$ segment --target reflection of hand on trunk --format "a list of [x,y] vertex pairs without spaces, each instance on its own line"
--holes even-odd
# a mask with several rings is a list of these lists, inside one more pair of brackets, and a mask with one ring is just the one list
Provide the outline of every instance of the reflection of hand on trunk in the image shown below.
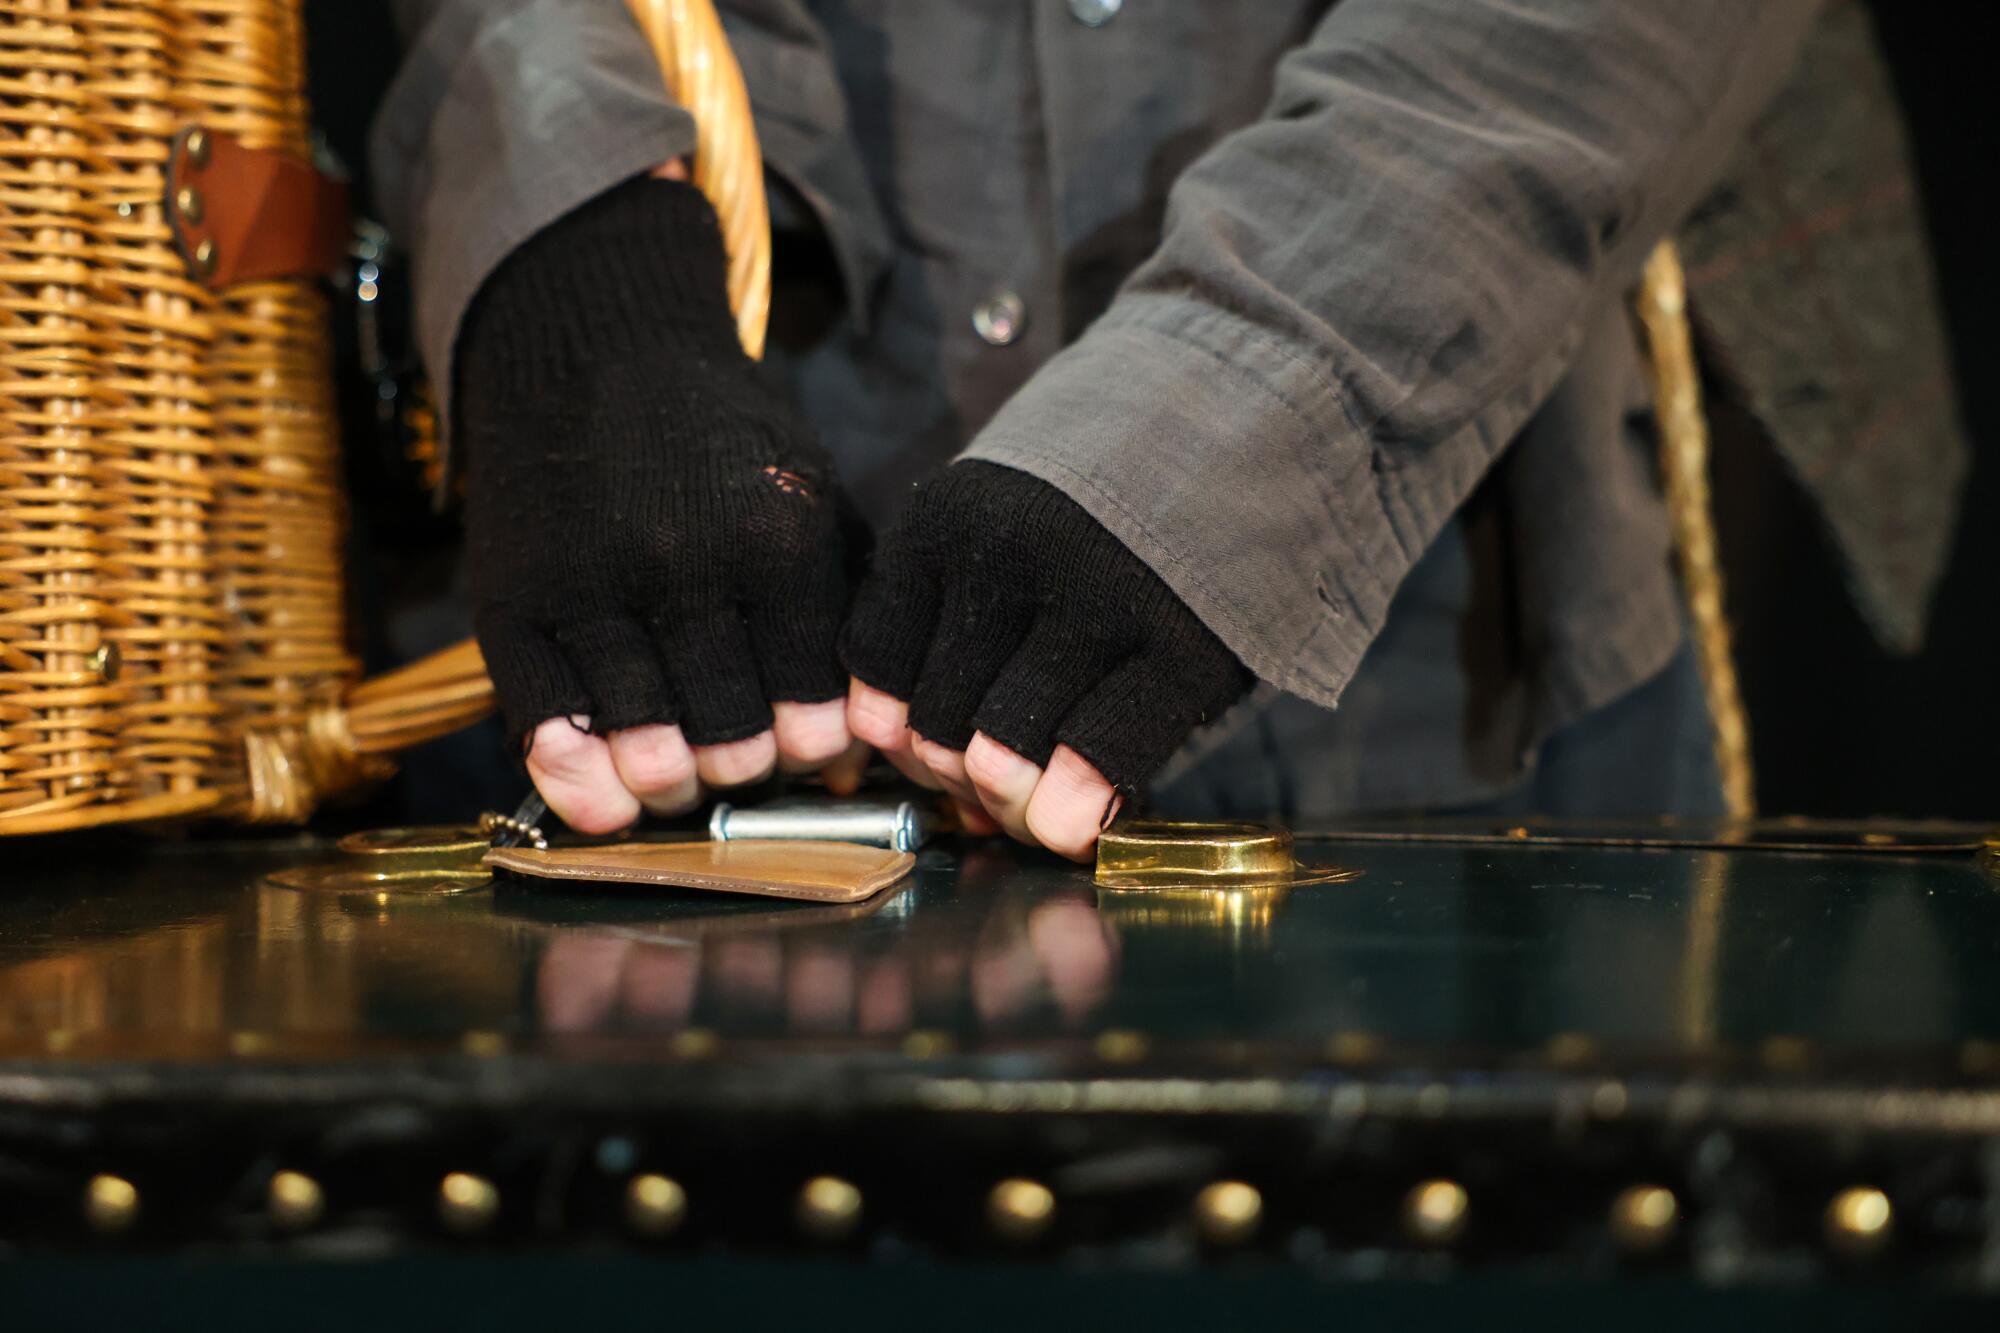
[[703,943],[635,938],[629,933],[586,929],[564,932],[551,941],[538,966],[537,989],[542,1025],[551,1032],[671,1031],[688,1025],[701,999],[723,1028],[776,1022],[779,1030],[800,1035],[893,1034],[932,1023],[949,1024],[968,994],[981,1024],[998,1027],[1028,1015],[1045,996],[1068,1024],[1081,1024],[1104,1002],[1112,986],[1120,953],[1116,932],[1100,916],[1088,891],[1026,896],[998,887],[1009,862],[991,854],[973,853],[962,868],[960,894],[990,906],[974,940],[959,940],[929,929],[921,906],[887,943],[846,926],[726,937]]
[[670,1031],[684,1027],[691,1015],[699,982],[700,952],[695,945],[679,942],[646,942],[604,932],[586,930],[564,933],[551,942],[538,969],[537,994],[543,1027],[556,1032],[587,1032],[614,1026]]

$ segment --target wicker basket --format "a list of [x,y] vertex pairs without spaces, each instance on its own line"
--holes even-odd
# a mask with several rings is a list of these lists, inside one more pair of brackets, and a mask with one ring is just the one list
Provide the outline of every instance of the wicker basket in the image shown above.
[[[343,618],[343,514],[328,361],[326,303],[312,277],[276,278],[209,290],[176,243],[165,173],[177,139],[191,126],[307,161],[300,0],[0,0],[0,307],[5,311],[0,360],[0,835],[48,832],[116,822],[218,815],[257,821],[302,820],[321,797],[387,772],[388,754],[484,717],[494,703],[476,648],[469,641],[380,680],[358,685]],[[730,290],[747,347],[759,353],[768,303],[769,241],[758,152],[741,78],[708,0],[628,0],[673,92],[703,127],[693,175],[720,213],[731,252]]]

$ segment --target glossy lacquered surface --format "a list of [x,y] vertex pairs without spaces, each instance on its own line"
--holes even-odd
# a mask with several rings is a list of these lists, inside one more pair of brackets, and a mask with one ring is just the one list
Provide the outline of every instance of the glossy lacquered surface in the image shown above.
[[0,1057],[203,1062],[273,1052],[315,1059],[448,1048],[550,1049],[589,1035],[630,1054],[685,1049],[691,1040],[811,1042],[898,1059],[942,1046],[1003,1059],[1011,1048],[1062,1035],[1153,1048],[1353,1050],[1366,1043],[1497,1058],[1595,1047],[1663,1060],[1719,1051],[1853,1053],[1957,1064],[2000,1035],[2000,882],[1971,856],[1430,844],[1300,839],[1300,860],[1350,866],[1360,877],[1271,895],[1100,893],[1085,869],[1005,844],[933,842],[906,883],[864,903],[840,907],[514,882],[450,896],[307,893],[266,883],[270,871],[332,857],[324,842],[168,842],[101,836],[0,846]]

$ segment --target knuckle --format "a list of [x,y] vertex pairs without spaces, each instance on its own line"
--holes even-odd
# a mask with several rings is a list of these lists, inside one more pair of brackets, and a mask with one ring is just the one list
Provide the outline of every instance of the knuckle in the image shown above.
[[1073,811],[1056,808],[1054,803],[1037,802],[1028,809],[1026,821],[1029,832],[1045,848],[1072,859],[1081,859],[1094,842],[1094,833],[1084,831],[1081,826],[1083,821],[1076,819]]
[[840,734],[813,732],[802,735],[790,734],[782,738],[779,747],[780,753],[797,762],[812,764],[826,763],[842,754],[847,747],[847,738],[844,731]]
[[964,753],[964,767],[969,780],[983,789],[1005,789],[1014,785],[1023,774],[1024,769],[1033,769],[1032,763],[984,736],[977,736]]
[[551,806],[573,830],[586,835],[612,833],[629,825],[637,818],[639,811],[636,800],[622,792],[615,796],[604,793],[577,794],[566,802],[550,801]]
[[533,765],[557,774],[573,774],[586,766],[601,740],[590,735],[565,718],[551,718],[545,720],[534,729],[528,758]]
[[664,753],[656,748],[646,748],[620,758],[619,771],[629,788],[648,793],[665,792],[692,781],[696,775],[693,756],[684,752],[678,754]]

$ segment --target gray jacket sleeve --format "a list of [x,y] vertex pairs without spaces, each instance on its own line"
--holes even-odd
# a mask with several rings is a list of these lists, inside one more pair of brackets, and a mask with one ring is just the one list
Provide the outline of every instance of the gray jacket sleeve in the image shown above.
[[1379,628],[1396,585],[1571,362],[1583,329],[1631,284],[1646,254],[1694,205],[1755,113],[1780,85],[1817,7],[1804,0],[1343,0],[1279,67],[1265,118],[1217,143],[1176,181],[1161,244],[1095,325],[1039,371],[977,438],[967,454],[1024,469],[1064,489],[1138,552],[1261,678],[1332,706]]
[[542,227],[618,182],[694,150],[693,120],[664,96],[661,71],[621,0],[397,0],[396,15],[408,46],[405,59],[376,117],[371,143],[372,167],[384,221],[416,258],[416,337],[442,411],[448,407],[452,345],[461,316],[483,280],[511,250]]

